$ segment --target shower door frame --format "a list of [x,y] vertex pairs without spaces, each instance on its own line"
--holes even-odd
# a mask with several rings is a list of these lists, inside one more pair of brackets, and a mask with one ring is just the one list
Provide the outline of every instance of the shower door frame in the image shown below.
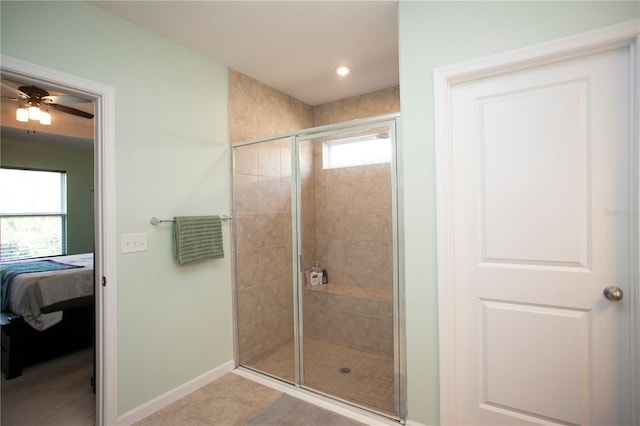
[[[232,206],[235,214],[236,193],[235,188],[235,148],[289,138],[291,153],[291,191],[292,239],[293,309],[295,378],[294,383],[257,369],[240,364],[238,314],[237,277],[237,266],[235,252],[236,230],[234,225],[232,238],[233,252],[232,256],[234,349],[235,368],[265,377],[278,380],[282,384],[328,399],[339,404],[360,409],[402,422],[406,419],[406,348],[404,282],[404,245],[403,198],[401,176],[401,147],[399,143],[401,130],[401,113],[395,113],[310,128],[232,144],[231,160],[232,182]],[[392,413],[377,409],[304,384],[303,311],[303,295],[304,279],[302,257],[301,178],[300,174],[299,151],[300,143],[307,140],[338,135],[342,133],[375,129],[384,126],[389,126],[392,141],[391,180],[393,275],[394,379],[394,395],[396,412]]]

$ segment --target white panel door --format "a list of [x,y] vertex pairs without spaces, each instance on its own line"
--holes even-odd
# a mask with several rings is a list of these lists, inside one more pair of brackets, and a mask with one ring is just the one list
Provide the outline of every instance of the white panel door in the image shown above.
[[458,425],[556,424],[561,425],[626,425],[631,423],[629,336],[629,298],[611,302],[603,296],[603,288],[617,285],[627,295],[631,278],[631,236],[630,95],[629,50],[623,48],[451,86],[451,202],[454,318],[455,408]]

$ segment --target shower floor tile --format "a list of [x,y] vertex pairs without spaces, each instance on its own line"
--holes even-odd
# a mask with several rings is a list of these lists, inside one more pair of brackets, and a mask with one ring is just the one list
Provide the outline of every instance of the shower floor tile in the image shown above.
[[[328,393],[391,413],[395,413],[394,382],[394,367],[393,358],[373,354],[308,338],[304,340],[304,384],[320,391]],[[248,366],[288,381],[293,383],[295,379],[294,366],[294,341],[289,341],[272,353],[249,364]]]

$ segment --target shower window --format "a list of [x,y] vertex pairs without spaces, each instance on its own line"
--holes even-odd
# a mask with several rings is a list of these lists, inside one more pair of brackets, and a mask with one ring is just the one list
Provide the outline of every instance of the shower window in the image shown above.
[[378,164],[389,163],[391,160],[391,141],[389,133],[372,134],[342,139],[331,140],[323,142],[323,169],[329,169]]

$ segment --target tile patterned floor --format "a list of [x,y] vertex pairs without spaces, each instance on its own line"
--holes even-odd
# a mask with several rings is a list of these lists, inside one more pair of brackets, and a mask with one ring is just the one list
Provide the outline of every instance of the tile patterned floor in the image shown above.
[[[282,396],[282,392],[259,384],[233,373],[229,373],[155,413],[138,422],[136,426],[174,426],[179,425],[200,426],[221,425],[240,426],[270,406]],[[393,367],[392,360],[312,340],[307,340],[307,382],[327,392],[333,392],[362,403],[392,411],[393,407]],[[84,352],[63,358],[65,363],[75,362],[79,356],[86,371],[79,369],[80,379],[76,380],[68,374],[63,377],[78,385],[72,387],[81,389],[88,397],[88,411],[79,410],[80,416],[73,413],[80,405],[73,403],[74,411],[68,402],[63,402],[61,398],[72,396],[73,392],[67,388],[55,388],[47,384],[43,387],[47,392],[37,410],[21,406],[17,401],[31,401],[37,396],[34,388],[24,389],[19,385],[25,381],[36,381],[39,387],[46,383],[40,375],[36,380],[29,377],[40,368],[48,375],[57,376],[59,372],[49,363],[27,369],[21,378],[8,381],[2,380],[2,424],[29,425],[93,425],[93,396],[88,381],[92,366],[92,351]],[[274,372],[275,368],[287,367],[283,370],[293,381],[293,342],[268,357],[260,360],[259,365]],[[276,424],[289,425],[314,424],[310,419],[292,421],[282,418]],[[334,425],[353,424],[349,419],[332,421]],[[351,374],[341,374],[338,369],[345,366],[351,369]],[[372,420],[365,424],[377,425],[390,423]],[[17,410],[28,417],[11,417]],[[45,402],[57,411],[47,411]]]
[[282,392],[260,384],[231,372],[134,424],[134,426],[212,426],[238,426],[245,425],[282,426],[298,426],[302,425],[325,426],[386,425],[391,423],[373,420],[361,423],[288,395],[283,396]]
[[279,391],[263,386],[232,373],[229,373],[222,377],[138,422],[135,426],[166,426],[187,425],[192,426],[229,425],[242,425],[250,418],[272,403],[283,394]]
[[[391,413],[395,412],[394,385],[394,367],[393,358],[368,353],[307,338],[304,347],[305,384],[321,391],[337,395],[343,398],[381,410]],[[274,352],[248,365],[256,369],[284,379],[290,382],[294,382],[294,347],[292,340],[279,348]],[[347,374],[341,372],[341,368],[347,368],[351,371]]]

